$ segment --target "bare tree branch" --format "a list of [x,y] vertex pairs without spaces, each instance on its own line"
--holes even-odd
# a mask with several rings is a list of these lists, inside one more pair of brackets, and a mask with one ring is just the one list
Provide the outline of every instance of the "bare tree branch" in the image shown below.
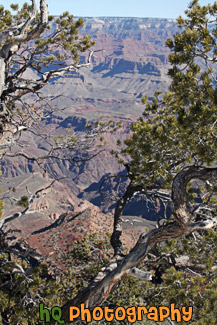
[[117,255],[121,255],[123,247],[122,243],[120,239],[122,232],[122,220],[121,218],[124,208],[126,205],[134,195],[136,192],[140,192],[143,188],[140,186],[134,185],[131,181],[127,187],[127,188],[123,196],[118,201],[115,208],[114,218],[114,222],[113,231],[111,239],[111,244],[114,250],[114,254]]
[[37,11],[37,0],[32,0],[32,13],[31,15],[24,24],[21,30],[21,34],[25,34],[29,27],[36,17]]
[[177,222],[182,223],[186,223],[190,221],[190,216],[187,211],[186,208],[186,188],[188,183],[193,179],[199,179],[203,181],[217,180],[217,168],[207,168],[196,166],[190,166],[182,169],[182,171],[176,175],[173,182],[172,191],[172,210],[176,218]]
[[32,195],[29,191],[30,196],[28,200],[28,205],[22,212],[18,212],[9,216],[5,217],[4,219],[0,220],[0,230],[2,229],[5,224],[23,216],[28,213],[31,207],[34,200],[34,199],[39,197],[39,193],[40,193],[46,190],[52,186],[56,180],[55,178],[47,187],[42,188],[38,190],[33,194]]
[[[217,168],[205,168],[193,166],[185,168],[175,176],[172,187],[172,194],[173,208],[176,214],[175,222],[171,222],[158,228],[154,229],[142,234],[134,247],[127,256],[118,259],[116,263],[113,262],[113,266],[110,272],[108,272],[108,268],[102,269],[99,276],[95,278],[95,281],[93,282],[73,299],[66,303],[63,307],[63,315],[65,320],[69,322],[69,306],[77,306],[84,302],[87,308],[89,308],[100,305],[106,300],[113,287],[115,286],[117,282],[127,276],[132,275],[132,270],[136,270],[135,273],[138,273],[136,267],[145,257],[150,249],[156,244],[166,240],[178,238],[188,235],[196,230],[209,229],[217,225],[217,217],[215,217],[211,220],[206,220],[201,222],[191,223],[189,216],[186,220],[186,188],[188,182],[195,178],[206,181],[207,180],[212,180],[217,178]],[[123,208],[120,203],[120,212]],[[114,228],[114,232],[116,232],[117,228]],[[127,199],[130,196],[126,196]]]
[[146,272],[140,269],[133,267],[135,268],[133,268],[129,271],[128,276],[131,276],[138,279],[143,280],[152,280],[152,273],[150,272]]

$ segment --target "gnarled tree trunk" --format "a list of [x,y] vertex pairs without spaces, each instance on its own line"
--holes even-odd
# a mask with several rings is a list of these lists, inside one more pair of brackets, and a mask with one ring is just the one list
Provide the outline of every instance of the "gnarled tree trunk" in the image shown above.
[[[194,166],[184,168],[177,174],[173,181],[171,200],[171,208],[175,217],[175,221],[142,234],[134,247],[127,256],[121,258],[115,255],[108,267],[103,269],[89,286],[82,291],[74,298],[66,303],[62,309],[62,317],[69,325],[69,306],[80,306],[83,302],[86,307],[91,309],[102,304],[108,297],[111,291],[120,280],[127,276],[134,276],[138,278],[149,280],[151,279],[151,274],[147,272],[143,272],[139,273],[136,267],[145,257],[154,244],[167,240],[176,238],[180,238],[189,234],[195,231],[209,229],[217,225],[217,217],[210,218],[199,222],[192,222],[186,207],[186,188],[188,183],[193,179],[199,179],[204,181],[217,179],[217,168],[205,168]],[[55,321],[51,321],[51,324],[55,324]]]

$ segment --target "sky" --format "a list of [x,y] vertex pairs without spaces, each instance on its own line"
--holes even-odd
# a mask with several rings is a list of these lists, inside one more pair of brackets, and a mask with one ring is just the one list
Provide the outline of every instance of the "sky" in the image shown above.
[[[98,17],[102,16],[119,17],[149,17],[166,18],[170,18],[174,19],[181,15],[184,16],[184,12],[191,0],[47,0],[49,10],[49,14],[54,15],[58,15],[65,11],[69,11],[71,13],[75,16],[82,17]],[[25,0],[26,1],[16,0],[0,0],[0,4],[9,9],[9,3],[17,3],[21,6],[25,1],[31,3],[31,1]],[[206,5],[209,3],[214,3],[214,0],[200,0],[200,5]]]

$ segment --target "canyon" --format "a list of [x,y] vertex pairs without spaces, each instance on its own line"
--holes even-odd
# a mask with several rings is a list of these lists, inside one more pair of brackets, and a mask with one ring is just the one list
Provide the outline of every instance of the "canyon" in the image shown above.
[[[43,89],[42,93],[53,96],[52,106],[58,109],[50,118],[42,122],[47,131],[57,135],[65,134],[67,129],[80,133],[85,132],[85,124],[95,120],[122,122],[122,127],[113,133],[107,132],[104,136],[107,144],[103,147],[103,151],[94,158],[79,166],[67,161],[56,161],[46,167],[52,174],[64,178],[52,187],[44,192],[42,197],[35,200],[29,214],[14,223],[13,227],[20,230],[23,236],[28,239],[28,243],[41,254],[48,256],[51,252],[47,247],[60,246],[62,250],[75,239],[88,232],[111,232],[115,204],[126,188],[125,171],[122,165],[118,164],[117,160],[110,152],[117,149],[116,140],[123,140],[129,136],[130,132],[129,125],[140,117],[145,107],[141,101],[142,95],[147,96],[151,101],[156,90],[167,91],[170,82],[167,72],[169,65],[168,59],[169,51],[164,42],[179,30],[174,20],[151,18],[124,18],[104,17],[96,18],[86,17],[84,21],[84,26],[81,30],[81,34],[88,34],[96,42],[92,49],[95,51],[90,68],[82,68],[78,71],[68,72],[54,80]],[[5,159],[1,162],[2,180],[2,196],[7,197],[3,217],[22,209],[15,204],[11,204],[13,196],[18,198],[48,185],[52,180],[49,174],[40,169],[35,161],[28,161],[21,157],[16,157],[12,159]],[[154,209],[145,205],[142,197],[138,196],[127,206],[124,215],[126,225],[125,243],[130,248],[145,227],[153,227],[161,208],[159,203],[158,207]],[[27,151],[32,154],[45,153],[47,149],[45,144],[26,131],[22,133],[21,140]],[[88,53],[81,53],[81,62],[85,62]],[[63,235],[66,242],[60,242]],[[104,184],[102,189],[100,193],[100,184]],[[52,245],[50,241],[55,237]],[[115,175],[118,177],[108,178]]]

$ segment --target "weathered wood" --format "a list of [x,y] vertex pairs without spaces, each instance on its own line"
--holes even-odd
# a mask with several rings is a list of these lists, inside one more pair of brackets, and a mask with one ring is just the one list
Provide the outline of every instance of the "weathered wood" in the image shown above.
[[190,221],[190,217],[186,210],[186,189],[187,185],[191,180],[195,179],[199,179],[203,181],[209,181],[213,180],[217,178],[217,168],[210,168],[195,166],[190,166],[182,169],[175,177],[173,181],[172,190],[172,203],[171,207],[175,217],[176,217],[177,222],[182,223],[186,223]]
[[20,26],[13,26],[6,31],[0,32],[0,39],[4,41],[8,40],[8,42],[4,43],[0,50],[0,98],[2,104],[2,99],[1,97],[3,93],[5,86],[5,72],[6,74],[5,68],[6,62],[9,61],[11,56],[17,52],[21,44],[29,41],[40,35],[45,29],[47,25],[48,21],[48,13],[46,0],[40,0],[40,11],[41,17],[40,21],[37,25],[32,31],[28,32],[28,28],[31,23],[35,20],[37,13],[37,0],[32,0],[32,12],[30,17],[25,23]]
[[123,196],[117,202],[114,214],[114,221],[113,232],[111,238],[111,244],[114,250],[114,254],[116,255],[120,255],[124,252],[122,252],[123,246],[120,238],[122,234],[122,222],[121,217],[124,209],[126,205],[134,195],[137,192],[141,191],[142,187],[134,185],[132,181],[131,181],[127,187],[127,188]]
[[[4,58],[1,58],[0,56],[0,98],[1,96],[5,86],[5,63]],[[1,109],[2,112],[3,108],[3,106]]]
[[[69,306],[80,306],[83,302],[87,308],[93,308],[96,306],[100,306],[108,297],[111,291],[120,280],[127,276],[132,275],[132,270],[144,259],[148,252],[155,244],[163,241],[186,236],[195,231],[203,229],[208,229],[217,226],[217,217],[199,222],[191,222],[186,209],[186,188],[189,181],[196,178],[204,181],[217,179],[217,168],[203,168],[195,166],[191,166],[185,168],[175,176],[172,187],[172,199],[173,213],[175,213],[176,219],[175,221],[142,234],[134,247],[127,256],[116,262],[116,264],[112,261],[114,267],[112,267],[109,273],[107,267],[100,271],[101,275],[86,288],[82,291],[73,299],[67,302],[62,308],[63,318],[69,325]],[[56,324],[52,320],[51,324]]]

